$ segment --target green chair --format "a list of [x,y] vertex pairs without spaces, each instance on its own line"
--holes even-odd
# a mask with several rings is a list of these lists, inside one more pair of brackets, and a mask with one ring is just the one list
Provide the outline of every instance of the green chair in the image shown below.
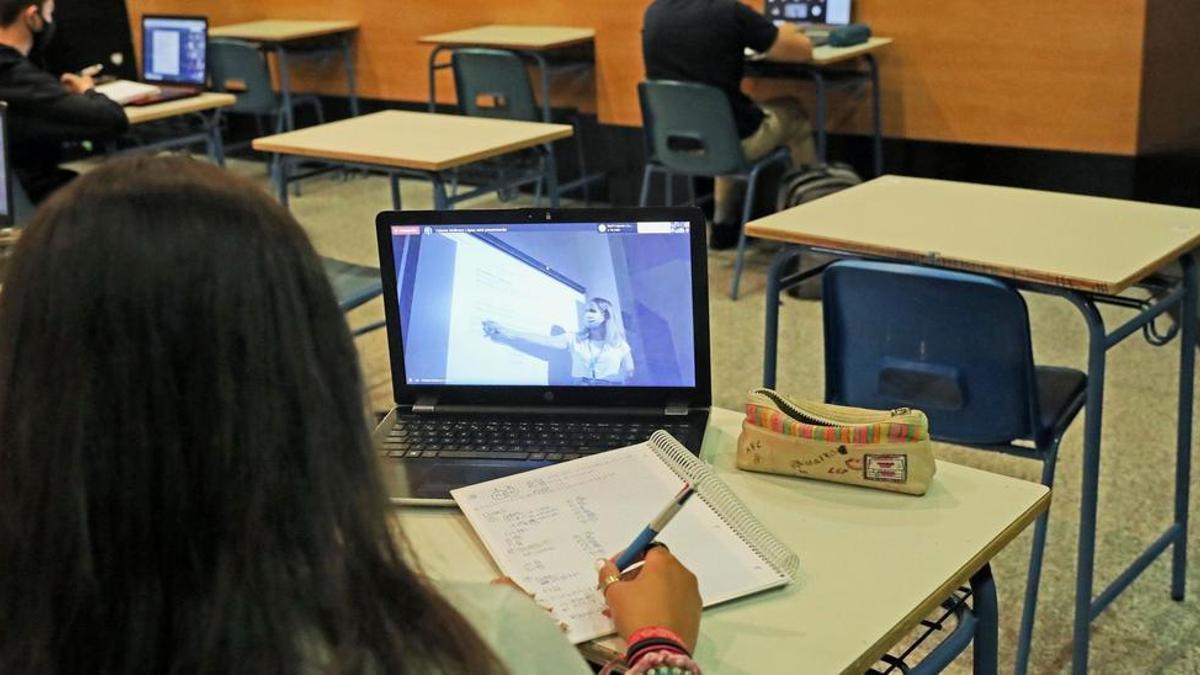
[[[331,258],[322,257],[322,263],[327,277],[333,289],[340,309],[345,313],[360,306],[382,294],[382,284],[379,269],[355,264]],[[381,327],[386,323],[381,320],[360,327],[351,329],[352,335],[356,337]]]
[[743,153],[731,107],[724,93],[715,87],[698,83],[662,80],[652,80],[639,83],[639,93],[647,142],[648,158],[643,175],[640,205],[647,206],[653,173],[661,173],[665,176],[669,203],[671,179],[676,175],[730,178],[745,181],[747,188],[739,224],[740,231],[730,296],[737,300],[746,244],[745,223],[751,219],[759,176],[764,169],[774,164],[790,168],[790,158],[786,147],[779,147],[756,161],[747,161]]

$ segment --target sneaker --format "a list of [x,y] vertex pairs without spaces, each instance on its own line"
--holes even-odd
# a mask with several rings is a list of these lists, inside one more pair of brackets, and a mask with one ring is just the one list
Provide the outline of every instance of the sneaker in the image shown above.
[[738,243],[740,232],[740,227],[738,224],[720,223],[713,222],[710,229],[708,245],[711,250],[728,250],[736,247]]

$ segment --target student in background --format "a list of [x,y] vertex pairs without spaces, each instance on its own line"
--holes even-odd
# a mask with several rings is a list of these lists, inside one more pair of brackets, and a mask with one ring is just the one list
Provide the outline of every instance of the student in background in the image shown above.
[[[791,98],[780,98],[758,105],[741,91],[746,48],[765,54],[770,60],[804,62],[812,58],[812,43],[795,25],[788,23],[774,24],[764,16],[736,0],[654,0],[645,11],[643,29],[643,53],[647,78],[697,82],[717,87],[725,93],[731,105],[743,152],[748,160],[758,159],[783,143],[787,145],[794,166],[811,165],[816,161],[812,129],[798,101]],[[739,233],[737,224],[742,183],[718,178],[715,184],[715,209],[709,247],[719,249],[736,246]]]
[[53,15],[56,0],[0,0],[0,99],[8,103],[13,165],[17,176],[35,204],[74,177],[75,173],[58,167],[61,157],[61,146],[64,141],[105,140],[117,136],[129,126],[122,106],[95,91],[92,77],[67,73],[57,79],[33,62],[54,34]]
[[[64,189],[42,206],[20,240],[0,295],[0,571],[0,672],[213,673],[591,673],[542,608],[508,585],[432,583],[416,571],[392,522],[377,451],[371,446],[355,349],[320,262],[300,226],[259,188],[210,165],[178,157],[110,161]],[[696,580],[668,551],[655,547],[633,580],[615,580],[611,562],[599,573],[621,634],[658,626],[677,636],[655,637],[645,662],[691,660],[669,648],[695,645],[700,612]]]

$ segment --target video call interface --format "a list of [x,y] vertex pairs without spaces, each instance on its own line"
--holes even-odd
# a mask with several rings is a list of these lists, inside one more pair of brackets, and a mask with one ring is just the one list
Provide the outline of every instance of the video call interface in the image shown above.
[[694,344],[689,222],[625,223],[558,223],[495,225],[395,226],[391,229],[406,379],[409,385],[582,386],[693,387],[696,383]]
[[148,82],[168,82],[183,83],[201,86],[205,85],[207,33],[205,20],[146,18],[143,22],[143,79]]
[[768,0],[766,4],[767,17],[774,21],[783,21],[801,23],[815,23],[835,25],[845,25],[850,23],[851,5],[851,0],[810,0],[797,2],[793,0]]

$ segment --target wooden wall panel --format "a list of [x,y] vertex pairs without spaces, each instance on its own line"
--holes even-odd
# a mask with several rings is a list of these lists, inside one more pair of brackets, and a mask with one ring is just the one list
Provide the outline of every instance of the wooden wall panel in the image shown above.
[[1194,2],[1151,2],[1148,8],[1144,65],[1141,98],[1139,152],[1146,154],[1168,154],[1195,153],[1200,150],[1200,3]]
[[[884,87],[885,132],[888,136],[927,140],[1121,154],[1136,153],[1145,0],[1011,0],[1001,3],[972,0],[858,0],[858,18],[871,24],[877,34],[896,37],[896,42],[881,58]],[[596,3],[565,0],[325,0],[208,0],[127,0],[131,18],[150,11],[206,12],[214,24],[268,17],[358,20],[363,25],[359,43],[360,91],[364,96],[415,101],[426,99],[425,64],[429,48],[415,43],[418,35],[490,23],[530,23],[587,26],[597,29],[595,77],[568,84],[605,123],[639,125],[635,85],[643,76],[640,46],[640,21],[648,0],[605,0]],[[300,80],[298,85],[330,93],[342,92],[339,65],[332,63]],[[865,130],[866,101],[834,116],[841,130]],[[794,88],[778,84],[755,87],[764,93]]]

